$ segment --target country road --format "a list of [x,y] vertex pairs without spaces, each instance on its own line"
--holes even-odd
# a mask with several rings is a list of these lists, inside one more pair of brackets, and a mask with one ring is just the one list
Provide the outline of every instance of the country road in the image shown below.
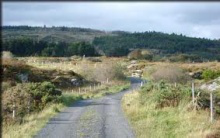
[[108,95],[101,98],[97,99],[82,100],[75,103],[71,106],[67,108],[49,121],[45,127],[34,137],[38,138],[133,138],[135,137],[133,132],[127,121],[121,108],[121,100],[124,94],[130,92],[134,89],[137,89],[140,85],[141,80],[137,78],[130,78],[131,82],[131,86],[129,89],[112,95]]

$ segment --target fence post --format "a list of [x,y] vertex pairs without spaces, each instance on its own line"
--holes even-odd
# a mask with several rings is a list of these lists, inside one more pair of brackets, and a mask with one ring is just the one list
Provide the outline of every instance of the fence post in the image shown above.
[[80,91],[80,86],[79,89],[79,94],[81,90]]
[[192,101],[194,108],[195,106],[195,93],[194,82],[192,82]]
[[106,82],[108,83],[109,81],[108,77]]
[[31,102],[29,97],[28,104],[28,114],[30,114],[30,102]]
[[73,94],[73,90],[72,88],[72,92]]
[[15,112],[16,114],[15,107],[15,103],[13,106],[13,115],[12,116],[14,120],[15,118]]
[[212,123],[214,118],[213,109],[213,92],[211,90],[210,95],[210,120]]
[[141,81],[141,88],[143,85],[143,81]]
[[90,84],[90,91],[92,91],[92,86]]
[[177,83],[175,81],[175,87],[177,87]]

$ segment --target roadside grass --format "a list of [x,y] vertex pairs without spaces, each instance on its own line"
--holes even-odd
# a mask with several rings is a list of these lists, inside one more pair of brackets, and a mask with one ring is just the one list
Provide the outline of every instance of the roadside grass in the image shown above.
[[140,104],[139,98],[140,94],[138,91],[132,93],[126,94],[123,98],[123,102],[122,106],[134,130],[137,137],[140,138],[204,138],[208,135],[215,132],[217,129],[217,125],[220,122],[216,121],[215,123],[211,124],[209,120],[209,114],[207,111],[203,110],[196,111],[187,109],[187,101],[182,101],[177,107],[173,107],[155,108],[156,104],[152,99],[151,101],[152,96],[149,92],[147,100],[144,105]]
[[67,92],[63,93],[60,99],[60,103],[51,104],[46,106],[42,111],[33,113],[29,115],[25,116],[24,120],[22,124],[15,124],[11,125],[3,124],[3,133],[2,137],[7,138],[30,138],[37,134],[37,132],[41,130],[47,123],[49,120],[65,108],[77,101],[82,99],[97,98],[98,98],[105,95],[115,93],[123,90],[129,88],[130,84],[127,80],[126,82],[120,85],[116,86],[103,86],[98,89],[94,91],[89,91],[85,93],[80,93],[80,94],[76,92],[70,93],[72,92]]

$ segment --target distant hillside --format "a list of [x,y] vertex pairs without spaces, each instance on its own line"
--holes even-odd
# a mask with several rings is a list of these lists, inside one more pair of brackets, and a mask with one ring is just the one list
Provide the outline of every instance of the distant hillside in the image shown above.
[[[168,34],[159,32],[155,32],[133,33],[122,31],[116,31],[108,32],[92,29],[87,28],[65,27],[40,27],[18,26],[3,26],[2,32],[3,40],[3,50],[10,51],[14,54],[20,56],[63,56],[82,55],[93,56],[99,54],[109,56],[127,56],[130,51],[137,49],[146,49],[153,54],[153,60],[157,61],[159,60],[182,61],[195,61],[220,60],[220,40],[212,40],[200,38],[195,38],[183,36],[184,35]],[[92,48],[94,52],[89,52]]]
[[169,58],[173,60],[175,60],[175,58],[183,58],[191,60],[199,61],[210,60],[220,60],[220,41],[198,38],[187,37],[182,35],[171,34],[167,34],[158,32],[147,32],[143,33],[127,33],[121,34],[117,36],[104,36],[97,38],[94,39],[93,44],[94,45],[99,49],[103,51],[107,56],[125,56],[131,51],[135,49],[146,49],[154,53],[154,58],[155,60],[163,58]]
[[13,39],[24,37],[34,39],[38,41],[57,42],[65,42],[69,43],[74,42],[80,42],[82,41],[89,42],[91,43],[95,37],[106,36],[115,36],[117,35],[117,31],[116,33],[106,32],[98,30],[86,28],[66,27],[39,27],[21,26],[3,26],[2,32],[2,36],[4,40],[8,40]]

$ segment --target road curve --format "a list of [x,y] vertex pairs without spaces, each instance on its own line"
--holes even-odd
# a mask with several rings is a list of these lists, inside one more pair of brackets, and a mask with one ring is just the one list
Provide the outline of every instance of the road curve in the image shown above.
[[141,80],[137,78],[130,78],[131,82],[131,87],[128,89],[112,95],[108,95],[101,98],[97,99],[82,100],[75,103],[61,112],[49,121],[45,127],[34,137],[37,138],[133,138],[135,137],[125,117],[121,108],[121,102],[122,96],[126,93],[130,92],[134,89],[137,89],[140,85]]

